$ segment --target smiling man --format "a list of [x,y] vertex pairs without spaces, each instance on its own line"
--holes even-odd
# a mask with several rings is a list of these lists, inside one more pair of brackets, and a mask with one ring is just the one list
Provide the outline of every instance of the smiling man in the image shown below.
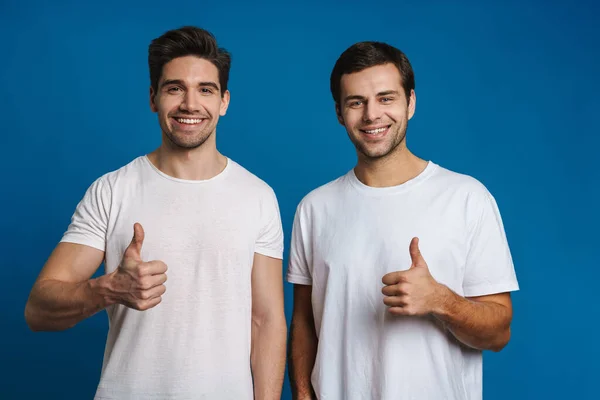
[[294,222],[287,279],[294,284],[294,307],[291,329],[290,377],[295,399],[393,400],[398,399],[433,400],[473,400],[482,398],[482,350],[500,351],[509,341],[512,312],[510,292],[519,289],[508,244],[495,200],[482,184],[471,177],[456,173],[413,155],[406,146],[407,123],[414,115],[416,102],[414,74],[408,59],[400,50],[381,42],[364,42],[353,45],[340,56],[331,75],[331,89],[338,119],[356,148],[358,161],[354,169],[343,176],[309,193],[298,206]]
[[[186,27],[165,33],[149,46],[150,106],[157,113],[162,135],[162,145],[150,154],[137,158],[127,165],[96,180],[78,205],[68,229],[43,268],[32,290],[24,314],[32,330],[64,330],[106,308],[110,323],[101,377],[95,399],[280,399],[285,361],[286,326],[283,303],[282,270],[283,235],[276,195],[268,185],[216,149],[216,128],[220,117],[225,115],[231,98],[227,87],[231,58],[209,32],[195,27]],[[103,261],[106,269],[103,276],[91,278]]]

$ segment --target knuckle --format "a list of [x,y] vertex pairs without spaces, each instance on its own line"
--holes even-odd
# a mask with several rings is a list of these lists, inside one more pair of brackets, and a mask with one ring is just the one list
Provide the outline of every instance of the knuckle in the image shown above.
[[148,278],[146,277],[141,277],[139,281],[140,288],[143,290],[146,290],[150,288],[150,283]]
[[145,276],[146,268],[142,265],[138,265],[136,269],[136,275],[139,279],[140,278],[144,276]]

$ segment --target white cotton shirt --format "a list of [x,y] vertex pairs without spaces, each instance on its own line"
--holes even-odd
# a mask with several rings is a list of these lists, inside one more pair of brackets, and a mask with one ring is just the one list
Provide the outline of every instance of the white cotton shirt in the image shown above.
[[137,400],[168,399],[177,400],[214,399],[253,400],[253,388],[250,365],[251,333],[251,275],[254,253],[282,259],[283,235],[278,204],[273,190],[264,182],[230,159],[222,172],[209,180],[192,181],[173,178],[156,169],[144,155],[116,171],[106,174],[93,183],[78,206],[62,241],[87,245],[105,252],[105,265],[107,274],[115,270],[132,238],[134,222],[140,222],[146,234],[141,253],[143,261],[160,260],[168,265],[166,291],[159,305],[146,311],[137,311],[118,304],[108,307],[109,328],[101,376],[95,399],[126,399]]
[[420,237],[419,247],[434,278],[462,296],[477,296],[518,290],[518,285],[502,222],[495,200],[482,184],[473,178],[452,172],[430,161],[424,171],[413,179],[399,186],[380,188],[367,187],[357,179],[353,171],[309,193],[298,206],[294,222],[287,279],[292,283],[312,286],[312,302],[318,345],[316,361],[312,374],[313,386],[320,400],[476,400],[482,398],[482,353],[459,343],[435,317],[393,316],[383,302],[382,277],[390,272],[408,269],[411,264],[409,245],[412,237]]

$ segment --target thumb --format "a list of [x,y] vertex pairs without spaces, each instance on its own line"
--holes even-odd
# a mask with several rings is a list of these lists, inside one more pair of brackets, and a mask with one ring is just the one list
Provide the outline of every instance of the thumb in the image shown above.
[[145,234],[143,228],[140,223],[134,223],[134,232],[132,240],[125,252],[125,256],[137,259],[137,260],[141,260],[141,252]]
[[428,267],[423,257],[419,248],[419,237],[414,237],[411,241],[409,248],[412,263],[411,268],[418,267]]

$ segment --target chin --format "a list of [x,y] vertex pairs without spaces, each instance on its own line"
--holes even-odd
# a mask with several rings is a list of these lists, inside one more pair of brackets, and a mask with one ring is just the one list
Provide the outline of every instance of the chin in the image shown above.
[[393,151],[393,147],[388,145],[382,146],[375,146],[363,143],[354,144],[359,153],[366,157],[370,159],[378,159],[386,156]]
[[204,137],[188,138],[184,137],[184,138],[173,135],[168,135],[169,141],[176,147],[183,149],[187,149],[189,150],[197,148],[204,144],[211,135]]

